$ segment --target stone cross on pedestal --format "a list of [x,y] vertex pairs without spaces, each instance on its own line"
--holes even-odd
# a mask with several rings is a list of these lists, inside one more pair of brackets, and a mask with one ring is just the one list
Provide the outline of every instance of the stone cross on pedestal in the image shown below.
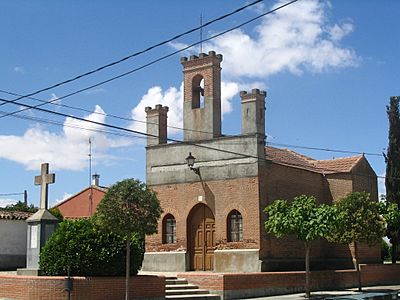
[[37,185],[41,185],[40,200],[40,209],[48,209],[48,185],[51,184],[55,183],[55,173],[49,174],[49,164],[44,162],[41,166],[41,175],[35,176],[35,179],[34,184]]
[[59,220],[48,211],[48,185],[55,182],[55,174],[49,174],[49,164],[44,162],[41,166],[41,175],[35,176],[34,185],[41,185],[40,198],[40,209],[34,214],[26,220],[27,224],[27,267],[24,269],[17,269],[17,275],[38,275],[40,272],[39,265],[39,261],[41,249],[56,229],[58,224]]

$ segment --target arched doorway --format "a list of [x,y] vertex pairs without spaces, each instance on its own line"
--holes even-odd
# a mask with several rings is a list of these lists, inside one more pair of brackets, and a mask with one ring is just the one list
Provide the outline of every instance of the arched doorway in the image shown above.
[[209,207],[203,204],[199,204],[194,207],[189,215],[187,224],[188,232],[188,245],[190,260],[190,269],[200,271],[213,270],[214,266],[215,235],[215,219],[213,214]]

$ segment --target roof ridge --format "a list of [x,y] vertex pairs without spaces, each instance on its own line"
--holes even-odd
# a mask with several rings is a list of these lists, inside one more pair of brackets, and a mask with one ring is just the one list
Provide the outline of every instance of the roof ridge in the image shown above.
[[362,158],[363,157],[365,156],[361,154],[359,155],[349,156],[345,157],[341,157],[329,159],[316,159],[315,162],[332,161],[338,160],[349,159],[357,158],[358,160]]

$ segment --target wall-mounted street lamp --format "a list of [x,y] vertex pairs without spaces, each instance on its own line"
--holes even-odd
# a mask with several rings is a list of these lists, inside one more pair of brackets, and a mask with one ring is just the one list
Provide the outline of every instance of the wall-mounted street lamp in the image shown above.
[[187,164],[189,168],[193,171],[194,171],[195,174],[200,175],[200,171],[198,167],[196,169],[194,166],[196,158],[193,156],[192,156],[191,152],[189,152],[189,156],[186,159]]

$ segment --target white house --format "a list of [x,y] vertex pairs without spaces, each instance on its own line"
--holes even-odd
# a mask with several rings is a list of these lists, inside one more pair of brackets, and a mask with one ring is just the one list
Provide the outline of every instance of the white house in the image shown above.
[[30,217],[33,213],[4,211],[0,210],[0,270],[16,270],[17,268],[26,267],[27,240],[27,226],[26,219]]

